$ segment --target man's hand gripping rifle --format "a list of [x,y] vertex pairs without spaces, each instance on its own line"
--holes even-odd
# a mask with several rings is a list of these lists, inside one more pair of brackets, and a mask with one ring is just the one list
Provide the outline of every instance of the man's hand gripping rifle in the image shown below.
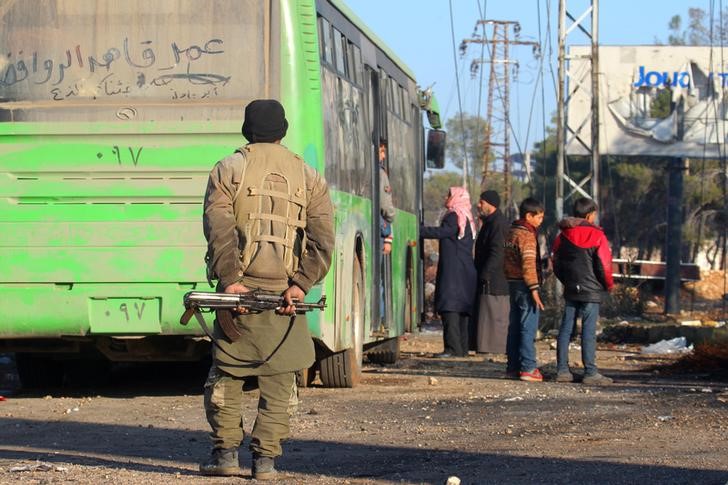
[[[196,316],[203,329],[209,336],[209,332],[200,313],[215,311],[218,322],[226,336],[232,341],[238,340],[242,336],[234,321],[233,312],[241,308],[253,313],[284,308],[288,305],[283,296],[253,291],[237,294],[227,293],[199,292],[193,291],[185,294],[183,302],[186,309],[180,320],[181,325],[186,325],[192,317]],[[295,312],[301,314],[314,310],[324,310],[326,306],[326,298],[324,295],[317,303],[302,302],[294,300]]]

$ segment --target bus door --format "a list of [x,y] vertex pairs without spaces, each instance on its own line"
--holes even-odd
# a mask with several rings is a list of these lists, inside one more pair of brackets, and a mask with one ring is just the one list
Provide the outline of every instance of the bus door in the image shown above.
[[[372,109],[372,179],[373,183],[372,192],[372,221],[374,238],[373,245],[375,255],[372,267],[373,282],[372,295],[372,317],[371,334],[376,337],[388,337],[392,319],[392,284],[391,255],[383,255],[383,239],[381,235],[381,204],[379,198],[381,187],[380,162],[389,173],[389,150],[387,132],[387,124],[386,91],[383,87],[386,74],[367,67],[370,80],[370,101]],[[382,156],[380,161],[380,151]]]

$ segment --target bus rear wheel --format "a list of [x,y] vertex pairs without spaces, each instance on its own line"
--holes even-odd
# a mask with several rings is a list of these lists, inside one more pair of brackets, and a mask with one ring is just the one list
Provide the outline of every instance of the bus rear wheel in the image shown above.
[[364,311],[365,306],[364,301],[364,279],[359,257],[355,256],[353,266],[351,312],[351,347],[342,351],[336,352],[321,359],[320,364],[320,377],[324,386],[337,388],[346,387],[353,387],[360,381],[363,355]]

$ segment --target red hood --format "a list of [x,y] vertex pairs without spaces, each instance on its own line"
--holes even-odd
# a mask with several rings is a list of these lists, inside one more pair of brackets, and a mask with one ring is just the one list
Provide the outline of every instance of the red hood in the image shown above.
[[577,246],[583,248],[597,247],[599,244],[600,239],[604,237],[603,231],[600,227],[596,226],[581,218],[567,217],[558,224],[564,237]]

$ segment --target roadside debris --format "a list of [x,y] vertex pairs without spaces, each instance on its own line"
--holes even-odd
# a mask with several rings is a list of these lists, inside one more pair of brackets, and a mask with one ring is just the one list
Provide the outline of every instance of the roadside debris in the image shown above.
[[680,322],[680,326],[704,327],[719,328],[725,326],[725,321],[707,320],[686,320]]
[[461,484],[461,480],[456,476],[449,476],[445,484],[446,485],[459,485]]
[[677,337],[669,340],[662,340],[656,343],[643,347],[641,353],[644,354],[670,354],[691,352],[693,349],[692,345],[688,346],[687,341],[685,337]]
[[703,324],[701,320],[684,320],[686,321],[682,321],[679,323],[683,326],[692,326],[699,327]]
[[28,465],[22,465],[14,466],[9,469],[10,472],[32,472],[36,471],[45,472],[50,471],[65,472],[69,471],[67,467],[60,466],[56,466],[50,463],[44,462],[37,460],[34,464]]
[[667,373],[705,373],[713,378],[728,378],[728,346],[724,342],[697,344],[693,352],[689,353],[673,364],[666,368]]

